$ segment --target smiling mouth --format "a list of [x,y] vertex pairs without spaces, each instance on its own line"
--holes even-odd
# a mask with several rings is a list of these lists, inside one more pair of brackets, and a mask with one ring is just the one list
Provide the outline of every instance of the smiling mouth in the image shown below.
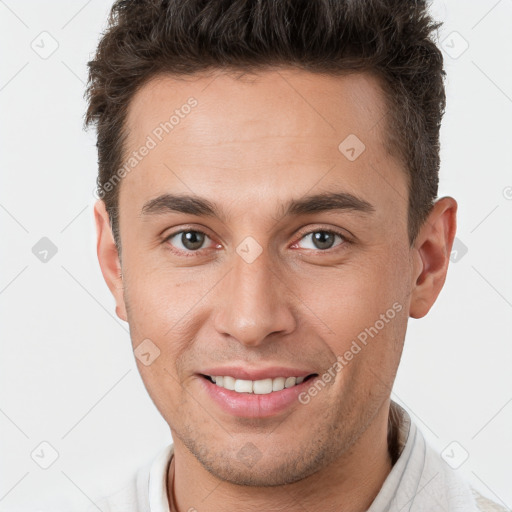
[[202,377],[219,387],[242,394],[260,394],[258,395],[269,394],[297,386],[310,379],[319,375],[314,373],[303,377],[281,377],[269,378],[258,380],[254,380],[236,379],[230,376],[214,376],[201,374]]

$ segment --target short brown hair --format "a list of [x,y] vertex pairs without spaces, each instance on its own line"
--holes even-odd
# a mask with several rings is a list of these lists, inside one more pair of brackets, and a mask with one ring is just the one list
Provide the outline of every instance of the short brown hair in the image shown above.
[[118,227],[118,186],[105,188],[122,164],[126,133],[125,123],[129,102],[140,87],[158,74],[187,75],[214,69],[253,71],[279,66],[294,67],[312,72],[334,74],[358,71],[369,72],[379,77],[389,108],[387,118],[389,151],[397,155],[407,168],[409,187],[408,225],[409,241],[413,243],[437,196],[439,165],[439,132],[445,104],[443,57],[431,34],[441,25],[429,17],[427,1],[416,0],[117,0],[111,10],[108,27],[101,39],[94,59],[89,62],[86,125],[96,124],[99,172],[97,182],[98,195],[105,201],[118,250],[120,246]]

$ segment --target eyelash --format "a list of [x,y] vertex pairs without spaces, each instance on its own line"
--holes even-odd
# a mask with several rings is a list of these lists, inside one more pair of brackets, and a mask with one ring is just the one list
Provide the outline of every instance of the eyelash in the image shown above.
[[[318,229],[318,228],[300,234],[299,238],[292,244],[295,245],[308,235],[310,235],[319,232],[326,233],[339,236],[342,240],[341,243],[331,248],[323,250],[321,249],[306,249],[309,251],[315,251],[315,253],[330,253],[337,250],[343,250],[346,244],[351,244],[352,242],[344,233],[331,229]],[[193,257],[207,249],[199,249],[195,251],[183,251],[175,248],[168,242],[177,235],[188,232],[192,232],[202,234],[211,239],[206,232],[196,229],[182,229],[172,233],[165,237],[164,242],[166,243],[166,247],[172,252],[181,256],[188,257]]]

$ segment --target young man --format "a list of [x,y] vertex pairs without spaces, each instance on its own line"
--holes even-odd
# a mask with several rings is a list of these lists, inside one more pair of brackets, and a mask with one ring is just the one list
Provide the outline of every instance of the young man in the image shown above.
[[115,298],[117,315],[128,323],[138,366],[151,398],[168,423],[174,441],[151,466],[140,471],[133,484],[99,504],[101,510],[162,512],[167,511],[432,511],[469,512],[495,509],[458,477],[428,445],[405,411],[389,399],[410,318],[426,316],[444,285],[456,224],[456,201],[450,197],[437,198],[440,124],[445,104],[442,57],[431,36],[436,28],[423,1],[380,0],[294,1],[200,0],[119,1],[113,7],[109,26],[90,65],[87,122],[97,124],[99,161],[98,200],[95,207],[99,259],[104,278]]

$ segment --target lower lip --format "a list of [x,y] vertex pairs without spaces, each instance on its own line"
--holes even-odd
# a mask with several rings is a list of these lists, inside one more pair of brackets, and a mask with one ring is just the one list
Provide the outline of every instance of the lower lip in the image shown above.
[[240,393],[220,387],[201,376],[199,378],[206,391],[212,400],[225,412],[231,415],[249,418],[263,418],[273,416],[286,410],[294,404],[299,404],[298,396],[305,388],[309,387],[316,377],[310,378],[300,384],[278,391],[273,392],[266,394]]

